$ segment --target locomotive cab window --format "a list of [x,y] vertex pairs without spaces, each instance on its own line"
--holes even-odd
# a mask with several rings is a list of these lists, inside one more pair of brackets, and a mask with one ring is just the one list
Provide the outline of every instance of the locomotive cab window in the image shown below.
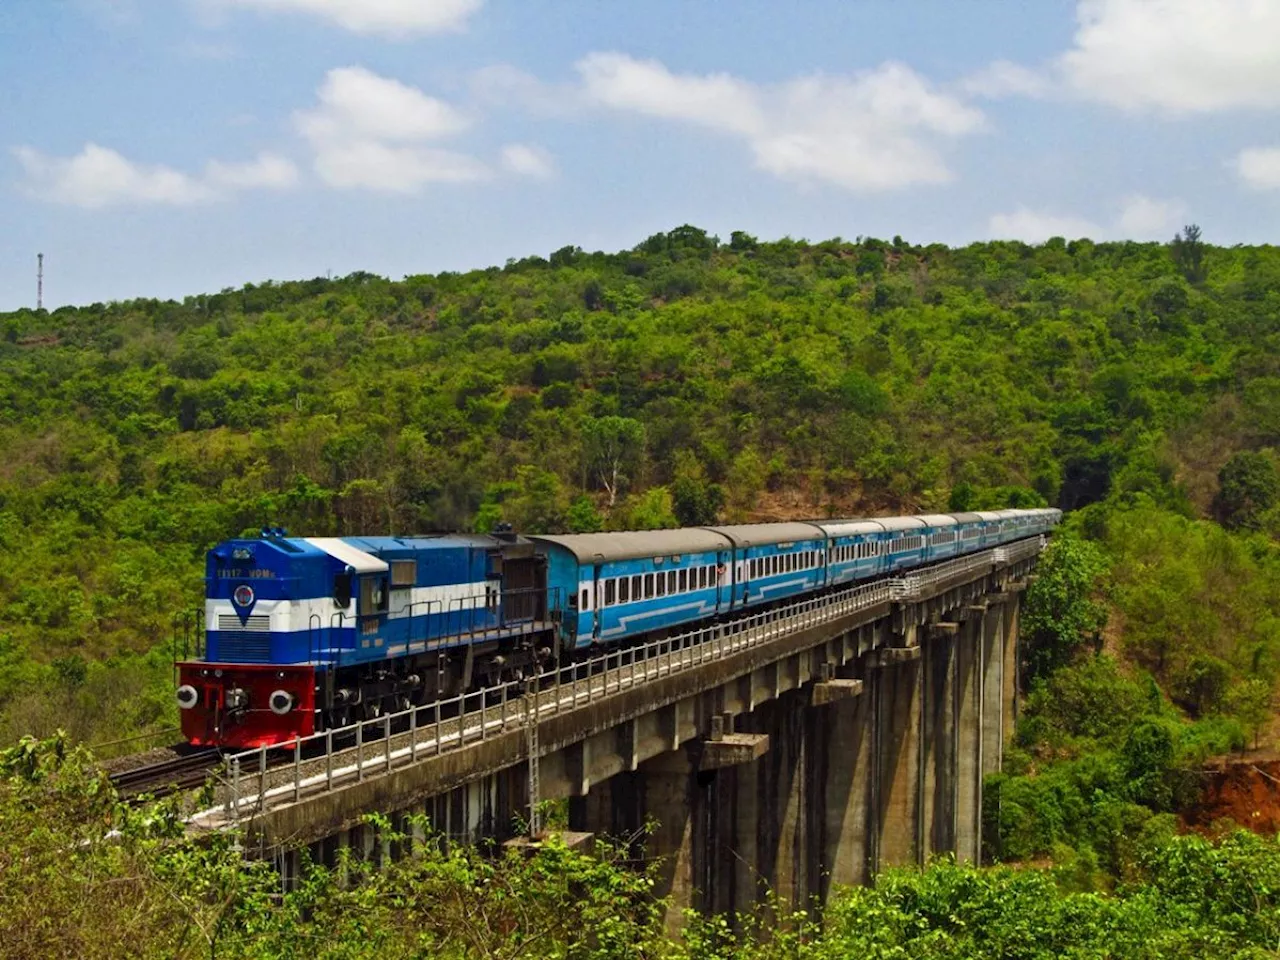
[[349,573],[335,575],[333,583],[333,598],[336,605],[342,608],[348,607],[352,599],[352,577]]
[[386,582],[383,577],[363,577],[360,582],[360,601],[362,614],[370,614],[384,612],[387,608],[387,597]]

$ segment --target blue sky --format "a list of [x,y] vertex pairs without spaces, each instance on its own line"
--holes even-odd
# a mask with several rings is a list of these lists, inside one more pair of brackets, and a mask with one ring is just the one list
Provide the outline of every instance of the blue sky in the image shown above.
[[644,0],[3,0],[0,23],[0,311],[34,304],[35,253],[46,254],[46,306],[143,296],[176,297],[252,282],[368,270],[390,276],[485,266],[565,246],[615,250],[687,221],[727,237],[736,228],[764,237],[902,236],[914,242],[1066,236],[1168,238],[1184,222],[1196,220],[1215,243],[1272,242],[1280,208],[1280,0],[857,0]]

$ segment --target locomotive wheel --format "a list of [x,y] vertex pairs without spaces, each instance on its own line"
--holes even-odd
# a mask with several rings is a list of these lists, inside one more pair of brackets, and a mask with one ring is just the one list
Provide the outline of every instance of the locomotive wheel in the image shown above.
[[338,729],[350,725],[352,721],[352,712],[349,706],[333,707],[326,716],[326,725],[327,729]]

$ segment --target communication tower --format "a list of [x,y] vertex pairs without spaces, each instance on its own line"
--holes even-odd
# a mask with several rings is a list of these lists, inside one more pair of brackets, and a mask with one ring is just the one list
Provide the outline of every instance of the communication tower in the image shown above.
[[43,261],[44,257],[43,253],[38,253],[37,258],[37,310],[43,309]]

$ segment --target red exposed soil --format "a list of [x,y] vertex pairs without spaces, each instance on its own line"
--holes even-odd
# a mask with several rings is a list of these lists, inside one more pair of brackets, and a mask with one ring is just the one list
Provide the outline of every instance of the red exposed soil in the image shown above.
[[1214,829],[1215,825],[1227,819],[1261,834],[1273,834],[1280,831],[1280,758],[1270,754],[1216,760],[1206,765],[1203,772],[1204,784],[1199,803],[1182,816],[1188,828],[1202,831]]

